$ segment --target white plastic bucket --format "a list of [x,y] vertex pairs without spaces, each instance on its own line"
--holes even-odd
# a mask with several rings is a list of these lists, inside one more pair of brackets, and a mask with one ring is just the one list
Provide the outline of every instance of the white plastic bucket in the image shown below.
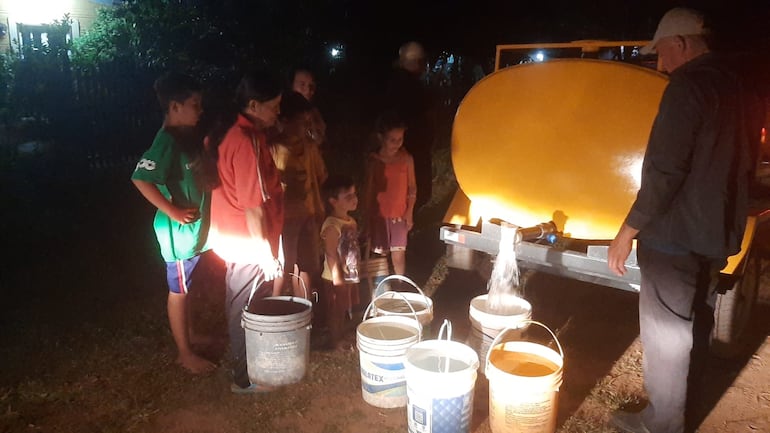
[[405,406],[407,401],[404,362],[407,349],[420,341],[422,334],[421,327],[413,312],[413,317],[389,316],[369,317],[375,298],[364,313],[364,320],[357,328],[357,343],[360,365],[362,397],[370,405],[382,408],[393,408]]
[[[473,408],[473,397],[479,361],[476,352],[467,345],[457,342],[451,341],[451,325],[446,319],[440,330],[438,340],[427,340],[416,344],[408,349],[405,363],[408,400],[407,407],[407,420],[409,433],[469,433]],[[448,327],[447,340],[443,340],[442,335]]]
[[[466,343],[475,350],[481,360],[486,358],[492,342],[502,330],[509,329],[508,336],[513,339],[520,338],[528,325],[527,321],[531,319],[532,311],[531,303],[520,297],[513,296],[511,308],[508,314],[502,315],[491,312],[487,304],[488,294],[483,294],[472,299],[469,306],[469,315],[471,323],[471,328]],[[483,373],[483,365],[481,369]]]
[[528,320],[528,324],[534,324],[545,328],[552,336],[558,348],[559,352],[542,345],[526,341],[511,341],[497,344],[509,329],[503,330],[495,339],[487,356],[485,366],[486,376],[489,381],[489,418],[492,433],[552,433],[556,430],[557,394],[561,385],[564,362],[563,350],[554,333],[547,327],[539,322]]
[[[286,296],[264,298],[253,301],[251,307],[244,308],[241,323],[245,333],[247,368],[250,381],[255,384],[267,386],[280,386],[298,382],[303,378],[307,370],[309,355],[309,340],[312,316],[312,304],[308,299]],[[255,312],[250,313],[249,309]]]
[[[375,290],[376,297],[372,302],[373,306],[372,308],[374,316],[396,316],[411,317],[414,313],[423,328],[429,327],[433,319],[433,301],[409,278],[399,275],[390,275],[380,281]],[[398,280],[403,281],[411,285],[416,289],[418,293],[407,292],[384,291],[383,284],[391,280]]]

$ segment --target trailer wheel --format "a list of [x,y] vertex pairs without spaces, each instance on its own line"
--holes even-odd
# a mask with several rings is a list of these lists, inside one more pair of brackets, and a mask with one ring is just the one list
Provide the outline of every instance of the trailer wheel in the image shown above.
[[741,346],[741,338],[747,329],[751,313],[757,300],[761,264],[761,260],[751,251],[742,276],[732,287],[723,294],[718,295],[715,306],[714,317],[714,325],[711,336],[710,351],[716,356],[724,358],[731,358],[740,354]]

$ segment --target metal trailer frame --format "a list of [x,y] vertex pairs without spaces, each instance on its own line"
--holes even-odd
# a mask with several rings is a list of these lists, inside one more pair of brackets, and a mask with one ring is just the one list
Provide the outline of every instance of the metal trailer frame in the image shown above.
[[[609,246],[595,242],[566,238],[559,238],[553,245],[543,238],[540,242],[533,242],[525,239],[517,244],[516,252],[517,260],[522,268],[537,270],[564,276],[574,279],[634,292],[639,292],[641,277],[634,248],[626,263],[627,273],[621,277],[610,272],[607,263],[607,250]],[[500,224],[490,221],[482,221],[480,232],[459,227],[445,226],[440,228],[440,239],[448,245],[448,254],[453,254],[456,248],[466,248],[495,256],[499,251],[500,237],[502,229]]]

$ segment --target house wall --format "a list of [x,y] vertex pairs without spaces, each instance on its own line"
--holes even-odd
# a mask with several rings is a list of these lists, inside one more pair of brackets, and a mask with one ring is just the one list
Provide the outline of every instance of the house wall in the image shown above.
[[6,34],[0,37],[0,52],[6,52],[15,47],[17,36],[17,24],[47,24],[61,18],[68,13],[73,22],[72,29],[72,37],[76,38],[93,25],[97,10],[102,7],[109,7],[114,2],[107,0],[0,0],[0,24],[5,26]]

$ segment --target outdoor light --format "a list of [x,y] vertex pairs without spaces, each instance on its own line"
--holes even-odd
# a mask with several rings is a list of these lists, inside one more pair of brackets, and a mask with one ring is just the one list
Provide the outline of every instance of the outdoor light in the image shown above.
[[344,58],[344,45],[338,42],[330,42],[326,44],[330,56],[332,60],[338,60]]
[[545,56],[544,52],[540,51],[535,54],[535,59],[537,62],[541,62],[544,61],[545,57]]
[[38,24],[49,23],[54,20],[63,18],[64,14],[73,10],[73,0],[10,0],[8,7],[8,11],[11,18],[16,22],[31,24]]

